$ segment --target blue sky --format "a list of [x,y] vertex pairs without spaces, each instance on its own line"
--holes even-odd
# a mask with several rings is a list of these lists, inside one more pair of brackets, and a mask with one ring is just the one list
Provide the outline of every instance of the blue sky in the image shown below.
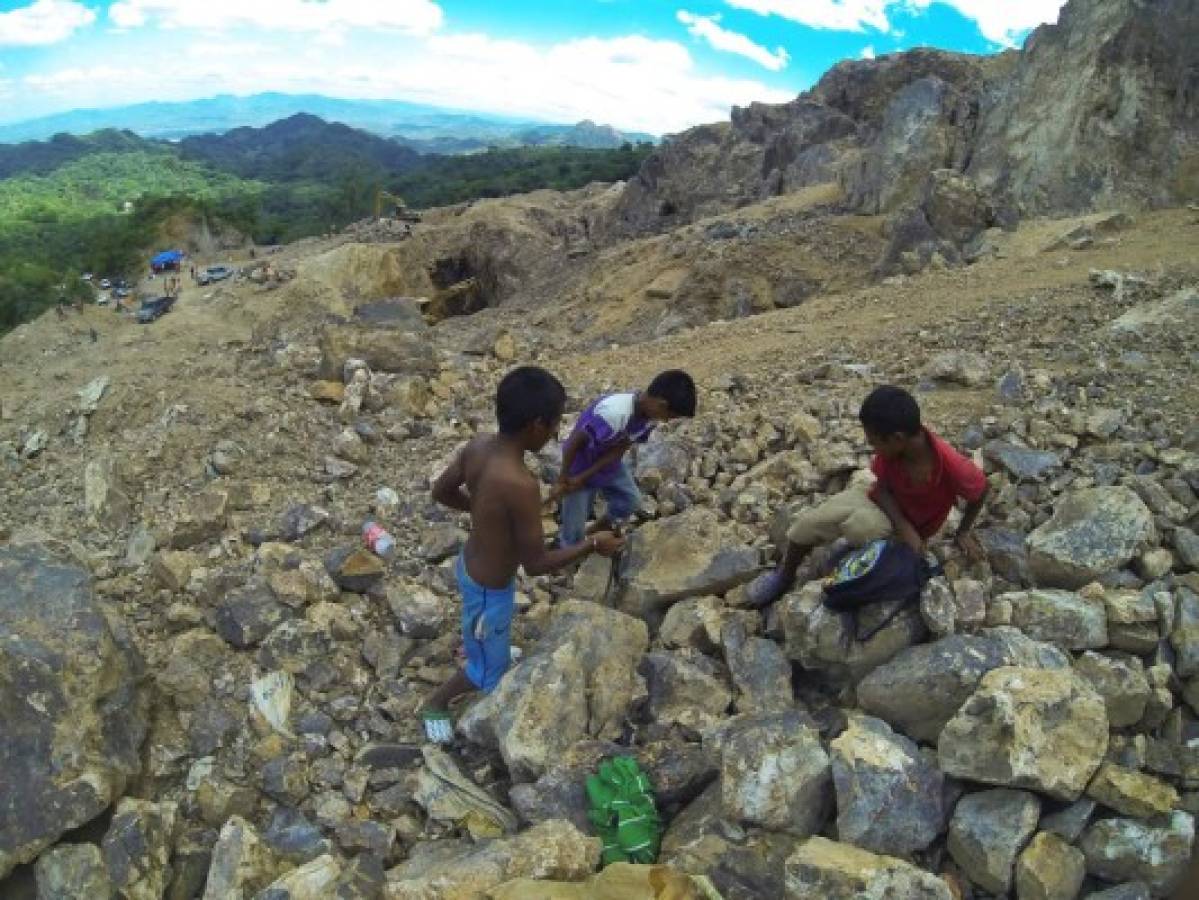
[[571,122],[587,118],[624,128],[661,134],[728,117],[729,107],[754,101],[783,102],[809,87],[840,59],[876,56],[921,45],[981,54],[1019,45],[1033,26],[1056,19],[1062,0],[558,0],[109,0],[0,0],[0,122],[16,121],[73,108],[273,91],[326,94],[340,97],[406,99],[452,107]]

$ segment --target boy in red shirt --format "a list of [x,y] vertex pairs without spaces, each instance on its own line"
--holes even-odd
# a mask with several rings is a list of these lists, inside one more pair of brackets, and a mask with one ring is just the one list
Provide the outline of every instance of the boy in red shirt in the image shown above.
[[871,487],[855,480],[843,492],[796,516],[788,532],[788,543],[779,566],[749,584],[746,601],[755,608],[773,603],[794,584],[800,564],[813,547],[843,538],[856,547],[892,535],[923,554],[927,541],[939,531],[959,497],[967,503],[954,542],[971,560],[982,557],[982,550],[972,529],[984,503],[988,485],[982,470],[922,424],[918,403],[907,391],[891,385],[874,389],[862,404],[859,416],[867,440],[876,453],[870,467],[877,480]]

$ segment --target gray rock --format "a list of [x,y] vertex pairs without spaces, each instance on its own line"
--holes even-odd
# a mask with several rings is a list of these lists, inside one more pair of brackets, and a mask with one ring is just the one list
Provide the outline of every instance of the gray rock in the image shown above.
[[422,530],[419,551],[421,556],[430,562],[441,562],[457,554],[465,542],[467,535],[462,529],[455,525],[446,523],[428,525]]
[[29,862],[66,832],[89,822],[125,791],[126,780],[141,771],[140,747],[147,728],[147,699],[142,689],[143,663],[116,612],[102,608],[93,595],[88,572],[40,544],[0,547],[0,722],[0,796],[8,799],[0,808],[0,879],[18,864]]
[[336,549],[327,554],[324,560],[326,570],[337,586],[346,592],[365,593],[381,581],[385,573],[385,567],[381,559],[366,549],[351,546]]
[[212,852],[212,858],[202,900],[233,900],[251,897],[270,883],[274,876],[276,862],[271,852],[261,840],[253,826],[236,815],[224,824]]
[[1061,466],[1062,460],[1056,453],[1041,451],[1002,441],[991,441],[984,446],[984,455],[988,460],[1001,467],[1018,481],[1035,480],[1041,479]]
[[983,677],[976,691],[944,728],[937,742],[941,769],[949,775],[1002,786],[1030,788],[1064,800],[1077,800],[1102,760],[1108,744],[1108,723],[1104,703],[1088,684],[1068,669],[1037,669],[1009,667],[991,671]]
[[1047,586],[1076,589],[1118,570],[1154,541],[1156,535],[1152,513],[1132,490],[1119,486],[1084,489],[1064,496],[1057,505],[1053,516],[1029,535],[1027,542],[1032,570],[1039,583]]
[[436,372],[436,359],[431,342],[423,335],[413,331],[389,327],[370,327],[358,324],[332,324],[325,326],[320,339],[321,356],[319,377],[328,380],[341,378],[347,359],[360,359],[373,371],[428,375]]
[[298,806],[308,795],[310,790],[307,763],[302,755],[295,754],[276,757],[263,764],[261,771],[262,790],[270,797],[287,806]]
[[1040,811],[1040,800],[1034,795],[1025,791],[997,789],[966,795],[958,802],[949,825],[948,847],[950,854],[972,882],[985,890],[995,894],[1006,895],[1012,886],[1014,865],[1017,857],[1036,829]]
[[925,370],[925,374],[933,379],[951,382],[970,387],[980,386],[990,380],[991,374],[990,365],[985,355],[974,351],[951,350],[939,353],[932,358]]
[[499,749],[510,772],[517,781],[533,780],[545,772],[568,748],[583,738],[617,738],[621,733],[625,716],[634,700],[645,696],[644,682],[635,670],[650,641],[645,622],[593,603],[571,600],[558,605],[541,641],[501,681],[499,687],[468,710],[459,722],[459,730],[474,742]]
[[117,532],[129,524],[132,506],[127,490],[125,478],[117,459],[109,454],[101,454],[88,461],[84,469],[84,505],[89,518],[101,526]]
[[162,897],[173,875],[169,861],[173,852],[178,815],[177,804],[167,801],[161,803],[122,797],[102,844],[105,866],[114,885],[122,897],[136,900]]
[[286,541],[297,541],[326,524],[329,518],[329,513],[322,508],[304,504],[298,504],[289,508],[282,517],[280,528],[281,538]]
[[90,900],[108,900],[115,895],[113,886],[98,847],[93,844],[61,844],[42,853],[38,859],[35,868],[37,891],[37,900],[64,900],[68,898],[86,898]]
[[1130,819],[1115,818],[1098,821],[1087,830],[1079,845],[1085,855],[1089,873],[1110,882],[1141,881],[1148,885],[1152,897],[1167,897],[1185,875],[1195,837],[1194,818],[1187,813],[1175,810],[1167,825],[1153,825]]
[[227,594],[217,606],[214,616],[215,629],[222,638],[238,649],[247,649],[258,644],[269,635],[274,628],[293,615],[288,609],[276,601],[273,592],[263,583],[254,582]]
[[1024,535],[1012,530],[993,527],[978,529],[976,533],[987,555],[988,563],[994,572],[1007,581],[1020,586],[1032,585],[1032,572]]
[[732,701],[733,694],[720,678],[716,665],[708,658],[696,653],[689,657],[662,652],[652,652],[643,657],[639,671],[645,676],[649,695],[649,713],[659,723],[680,725],[699,731],[714,724],[725,716]]
[[720,525],[714,512],[697,506],[678,515],[652,522],[636,530],[627,543],[627,582],[619,602],[620,608],[635,615],[659,615],[670,605],[685,598],[720,594],[750,579],[760,569],[759,553],[754,549],[737,545]]
[[935,742],[944,726],[971,695],[984,675],[993,669],[1011,665],[1063,668],[1069,666],[1069,658],[1055,647],[1033,641],[1014,629],[993,629],[978,636],[957,635],[902,651],[890,662],[876,669],[857,686],[858,701],[865,711],[888,722],[916,740]]
[[1017,860],[1015,881],[1017,897],[1023,900],[1075,900],[1086,876],[1084,855],[1055,834],[1038,833]]
[[869,897],[892,898],[907,900],[951,900],[954,896],[946,882],[936,876],[900,859],[873,854],[848,844],[834,842],[821,837],[813,837],[801,844],[786,861],[785,900],[807,900],[814,897],[823,900],[856,900]]
[[819,733],[805,723],[805,718],[796,712],[754,717],[743,724],[733,723],[720,741],[722,804],[724,815],[731,820],[804,837],[820,831],[832,807],[833,793],[830,761],[821,744]]
[[254,900],[316,900],[320,898],[338,896],[333,893],[337,882],[342,873],[342,861],[332,855],[326,854],[304,863],[279,877],[260,892],[254,895]]
[[438,637],[446,633],[450,626],[451,610],[448,601],[419,583],[407,581],[396,583],[389,583],[386,588],[387,602],[402,634],[415,639],[429,639]]
[[1199,674],[1199,594],[1185,587],[1180,587],[1176,593],[1175,623],[1170,635],[1170,641],[1177,655],[1175,666],[1178,675],[1183,678],[1189,678]]
[[945,829],[946,812],[942,797],[944,788],[943,775],[912,741],[896,733],[882,720],[854,715],[845,731],[830,744],[837,811],[837,833],[840,840],[871,851],[906,857],[929,846]]
[[1035,589],[1001,595],[999,599],[1010,603],[1012,610],[1012,624],[1033,639],[1055,644],[1067,650],[1099,649],[1108,645],[1106,610],[1103,603],[1089,600],[1073,592],[1050,589]]
[[1131,882],[1103,890],[1086,894],[1085,900],[1151,900],[1152,896],[1148,885],[1143,882]]
[[1184,569],[1199,570],[1199,535],[1190,529],[1183,527],[1177,527],[1174,532],[1173,540],[1175,549]]
[[775,641],[747,635],[744,622],[734,620],[725,625],[721,635],[725,659],[730,671],[736,691],[735,708],[740,713],[763,713],[784,711],[793,708],[792,665]]
[[1088,651],[1077,659],[1074,667],[1076,672],[1089,683],[1104,700],[1108,715],[1109,725],[1113,728],[1129,727],[1139,722],[1144,715],[1151,691],[1143,666],[1137,657],[1119,658]]
[[1041,820],[1040,828],[1044,831],[1058,835],[1071,844],[1075,843],[1082,834],[1094,813],[1096,806],[1095,801],[1084,797],[1065,807],[1057,812],[1045,815]]
[[[918,608],[901,603],[881,603],[872,605],[856,613],[834,611],[824,604],[822,582],[813,581],[781,599],[775,606],[785,637],[785,652],[789,658],[798,662],[807,670],[827,672],[831,677],[857,680],[923,639],[928,632]],[[876,632],[866,641],[857,641],[858,632],[866,634]],[[874,630],[885,622],[885,628]]]
[[264,843],[275,855],[292,863],[301,864],[312,860],[328,852],[331,846],[318,827],[311,822],[300,810],[279,805],[275,810],[270,821],[261,836]]

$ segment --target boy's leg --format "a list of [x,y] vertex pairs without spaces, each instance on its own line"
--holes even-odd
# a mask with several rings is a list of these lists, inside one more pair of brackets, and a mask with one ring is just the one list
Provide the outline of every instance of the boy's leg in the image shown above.
[[585,488],[563,496],[560,501],[559,547],[567,547],[575,545],[584,541],[587,521],[591,513],[595,491]]
[[842,536],[850,537],[847,531],[853,532],[851,542],[877,530],[878,523],[869,507],[885,520],[886,516],[868,497],[864,488],[854,485],[811,508],[804,510],[795,517],[787,533],[787,541],[782,560],[777,568],[758,577],[747,588],[746,603],[755,608],[771,604],[789,590],[795,582],[801,566],[812,548],[833,541]]
[[610,523],[626,521],[634,516],[641,508],[641,493],[627,465],[622,463],[617,477],[613,482],[601,489],[606,505],[606,517]]

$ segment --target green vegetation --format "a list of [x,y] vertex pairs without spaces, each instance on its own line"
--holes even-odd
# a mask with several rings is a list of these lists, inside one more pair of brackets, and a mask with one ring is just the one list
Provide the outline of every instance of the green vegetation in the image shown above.
[[401,196],[416,209],[548,188],[569,190],[594,181],[614,181],[632,176],[652,147],[626,145],[614,151],[564,147],[497,149],[469,156],[420,156],[395,142],[307,116],[295,116],[262,129],[237,129],[223,136],[192,138],[175,145],[110,130],[79,138],[60,135],[49,141],[0,147],[0,334],[64,299],[90,298],[90,290],[79,278],[84,271],[101,276],[140,275],[147,253],[160,249],[167,220],[206,221],[214,229],[233,228],[262,244],[280,243],[334,230],[373,213],[376,190],[383,189]]

